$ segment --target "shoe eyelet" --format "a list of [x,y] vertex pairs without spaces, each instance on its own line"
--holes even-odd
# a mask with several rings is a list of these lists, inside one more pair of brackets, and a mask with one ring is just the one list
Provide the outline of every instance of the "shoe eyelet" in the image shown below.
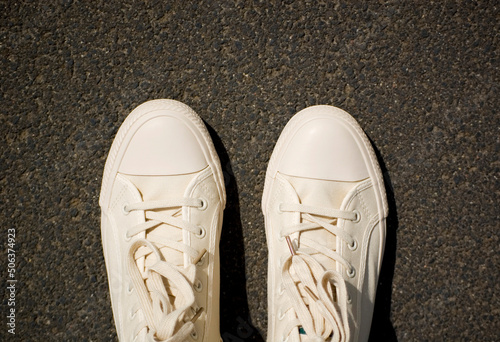
[[352,244],[347,244],[349,249],[352,251],[355,251],[357,249],[358,245],[357,240],[353,239],[353,240]]
[[206,235],[206,229],[201,226],[197,226],[200,228],[200,232],[199,234],[195,234],[196,237],[200,239],[204,238]]
[[207,209],[208,207],[208,201],[206,199],[202,198],[198,199],[201,201],[201,207],[196,208],[201,211],[203,211]]
[[122,207],[122,212],[124,215],[128,215],[130,212],[131,211],[127,209],[128,205],[129,205],[128,203],[124,203]]
[[201,267],[205,265],[205,260],[206,256],[203,256],[198,262],[197,264],[196,262],[196,266]]
[[198,312],[199,308],[198,306],[195,307],[191,306],[191,308],[190,308],[193,315],[194,315]]
[[281,214],[285,213],[281,210],[281,205],[284,203],[279,203],[277,208],[277,212],[280,214]]
[[355,267],[351,267],[351,269],[347,271],[347,276],[348,274],[349,278],[354,278],[356,274],[356,272],[354,268]]
[[193,285],[193,287],[195,291],[200,292],[202,291],[203,286],[202,282],[198,279],[196,279]]
[[190,336],[193,340],[197,340],[198,339],[198,335],[196,329],[193,329],[191,333],[190,332]]
[[127,285],[127,294],[129,294],[129,295],[133,292],[134,288],[132,287],[130,283]]
[[125,233],[124,235],[124,239],[127,243],[128,242],[133,238],[129,236],[128,237],[128,233]]
[[348,304],[352,304],[352,298],[349,294],[348,292],[347,297],[347,302]]
[[356,223],[360,222],[361,218],[361,215],[359,211],[357,210],[353,210],[353,213],[356,215],[354,220],[351,222]]

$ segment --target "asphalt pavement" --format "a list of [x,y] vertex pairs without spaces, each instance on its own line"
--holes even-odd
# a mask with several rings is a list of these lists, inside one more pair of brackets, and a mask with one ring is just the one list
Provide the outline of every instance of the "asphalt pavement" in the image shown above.
[[[267,163],[280,132],[295,112],[313,104],[331,104],[346,110],[357,119],[373,143],[383,168],[390,205],[386,251],[378,293],[371,341],[497,341],[500,335],[500,264],[499,243],[500,147],[499,82],[500,6],[498,1],[135,1],[26,1],[0,1],[0,223],[2,292],[0,341],[116,341],[100,235],[99,189],[106,156],[120,124],[133,108],[149,99],[170,98],[187,103],[207,122],[222,161],[228,193],[221,244],[222,270],[221,330],[224,341],[265,341],[267,326],[267,252],[263,217],[260,206]],[[15,309],[15,335],[8,333],[11,309]],[[17,280],[14,293],[9,288],[8,280]]]

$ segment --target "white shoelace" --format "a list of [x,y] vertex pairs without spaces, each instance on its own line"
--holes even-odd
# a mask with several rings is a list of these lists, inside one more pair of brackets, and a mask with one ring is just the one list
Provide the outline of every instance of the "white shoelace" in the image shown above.
[[299,204],[281,204],[279,209],[283,212],[301,213],[302,223],[288,227],[284,227],[280,233],[288,242],[291,254],[284,262],[282,268],[282,275],[283,287],[291,301],[292,307],[298,318],[289,322],[284,330],[287,337],[294,329],[302,327],[308,338],[314,341],[323,342],[328,340],[337,342],[344,341],[349,341],[350,337],[347,308],[348,295],[344,279],[340,273],[334,270],[327,270],[312,256],[308,252],[315,252],[320,253],[344,266],[349,274],[354,274],[354,270],[347,260],[330,247],[304,237],[301,238],[301,247],[294,246],[289,238],[291,234],[320,228],[325,229],[332,234],[346,242],[351,246],[355,246],[356,242],[350,235],[335,225],[337,219],[356,220],[358,216],[354,212],[325,208],[321,208]]
[[[193,248],[177,241],[148,237],[146,232],[146,238],[140,238],[133,242],[128,252],[127,267],[134,287],[139,297],[139,307],[133,309],[141,309],[144,314],[146,321],[142,326],[137,327],[136,334],[144,328],[148,328],[148,335],[156,341],[181,342],[188,338],[194,328],[194,323],[201,313],[202,309],[198,309],[189,321],[187,316],[195,302],[193,284],[195,283],[196,269],[195,265],[203,256],[206,250],[200,253]],[[202,207],[203,203],[200,199],[184,198],[161,201],[142,202],[125,206],[126,211],[140,210],[145,212],[146,222],[130,228],[127,232],[128,238],[164,224],[184,230],[200,236],[203,232],[203,228],[174,216],[180,213],[183,207]],[[165,261],[160,250],[166,247],[174,249],[188,255],[193,262],[183,267],[173,265]],[[137,260],[144,257],[151,257],[153,254],[155,258],[154,264],[147,268],[144,279],[138,267]],[[156,212],[152,210],[163,209],[174,209],[179,208],[176,212],[171,215]],[[175,296],[173,304],[169,297]],[[165,283],[169,286],[170,294],[167,290]]]

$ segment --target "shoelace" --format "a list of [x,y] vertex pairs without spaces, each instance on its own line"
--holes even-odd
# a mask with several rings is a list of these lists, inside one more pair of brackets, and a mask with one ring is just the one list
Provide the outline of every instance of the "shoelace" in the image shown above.
[[[153,238],[149,237],[136,239],[129,248],[127,262],[128,271],[139,297],[139,308],[143,311],[146,321],[143,326],[138,327],[137,333],[146,326],[149,334],[155,341],[178,342],[184,341],[194,329],[194,323],[201,313],[203,308],[198,309],[190,320],[186,321],[188,313],[193,306],[195,301],[193,289],[196,273],[196,263],[206,254],[206,249],[200,253],[193,248],[177,241]],[[145,212],[146,222],[140,224],[131,228],[127,231],[127,238],[157,227],[162,224],[173,226],[197,235],[203,234],[203,228],[174,216],[184,207],[202,207],[203,203],[200,199],[183,198],[160,201],[142,202],[125,206],[125,211],[141,210]],[[168,247],[187,254],[193,262],[183,267],[175,266],[165,261],[160,248]],[[149,257],[152,253],[155,257],[155,263],[146,269],[146,279],[144,279],[137,265],[137,260],[143,257]],[[152,210],[161,209],[171,209],[173,208],[182,208],[175,213],[171,215],[156,212]],[[169,283],[169,288],[175,296],[175,306],[171,303],[165,284]]]
[[329,340],[337,342],[349,341],[350,335],[347,310],[348,295],[344,279],[340,273],[334,270],[325,271],[324,267],[313,257],[306,252],[312,251],[318,252],[343,265],[349,274],[353,276],[355,271],[346,259],[329,247],[307,238],[301,237],[301,249],[294,246],[290,239],[290,234],[321,228],[325,229],[332,234],[348,243],[349,247],[356,246],[356,241],[350,235],[335,225],[337,219],[356,220],[358,216],[354,212],[325,208],[321,208],[299,204],[281,204],[279,209],[283,212],[296,212],[302,215],[302,223],[288,227],[284,227],[281,232],[281,237],[286,238],[291,254],[284,262],[282,268],[282,275],[283,287],[291,301],[293,309],[297,315],[297,319],[290,321],[284,330],[287,336],[296,328],[302,327],[309,338],[315,341],[322,342]]

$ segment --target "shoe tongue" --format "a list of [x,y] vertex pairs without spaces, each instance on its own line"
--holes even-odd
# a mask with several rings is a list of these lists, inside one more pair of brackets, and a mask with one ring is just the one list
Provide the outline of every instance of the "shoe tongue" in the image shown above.
[[[301,204],[323,208],[340,209],[343,201],[350,190],[361,182],[351,182],[323,180],[284,175],[283,176],[292,186],[296,192]],[[336,249],[336,237],[324,229],[317,229],[308,231],[301,232],[301,238],[305,237],[325,246],[327,246],[331,249]],[[336,265],[335,261],[319,253],[310,254],[327,269],[335,269]],[[336,224],[335,220],[332,224]]]
[[[198,173],[191,173],[192,174],[158,176],[123,175],[127,178],[134,184],[141,194],[144,202],[166,200],[174,198],[183,198],[186,190],[190,183]],[[179,242],[183,242],[182,229],[165,224],[161,224],[155,228],[148,230],[146,235],[146,239],[158,240],[161,241],[166,239]],[[170,248],[161,247],[160,251],[165,259],[170,263],[177,266],[182,266],[184,263],[183,253]],[[177,217],[182,217],[182,210],[179,208],[170,209],[156,210],[156,212]],[[151,255],[145,259],[145,268],[151,266],[155,261],[155,257]]]

